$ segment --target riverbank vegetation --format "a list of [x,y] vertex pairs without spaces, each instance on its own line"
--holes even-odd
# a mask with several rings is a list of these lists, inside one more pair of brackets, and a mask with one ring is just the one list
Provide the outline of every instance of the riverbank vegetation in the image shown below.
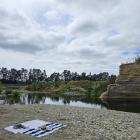
[[46,83],[34,83],[30,85],[29,84],[26,88],[26,90],[32,91],[36,91],[41,92],[41,91],[56,94],[68,96],[87,96],[92,98],[93,97],[99,97],[105,90],[106,92],[107,86],[109,83],[109,81],[96,81],[96,82],[85,80],[81,80],[79,81],[70,81],[66,83],[65,82],[61,82],[57,84],[51,83],[50,82]]
[[0,71],[0,80],[4,86],[4,90],[2,90],[1,85],[0,83],[0,92],[2,92],[6,94],[7,95],[14,94],[18,91],[22,89],[21,88],[27,91],[32,91],[49,93],[62,95],[69,96],[83,96],[81,95],[92,97],[99,97],[101,93],[105,91],[107,87],[108,84],[111,84],[115,82],[116,76],[114,75],[109,75],[109,73],[105,72],[97,74],[90,74],[92,73],[87,74],[84,72],[80,74],[76,72],[72,72],[68,70],[65,70],[61,73],[54,72],[49,76],[48,77],[45,70],[43,70],[43,71],[39,69],[32,69],[28,70],[23,68],[20,70],[12,69],[8,70],[7,68],[1,68]]
[[2,85],[0,81],[0,95],[2,92]]

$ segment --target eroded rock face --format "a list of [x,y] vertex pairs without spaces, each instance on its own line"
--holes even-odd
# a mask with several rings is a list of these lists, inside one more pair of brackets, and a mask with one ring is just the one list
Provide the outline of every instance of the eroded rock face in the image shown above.
[[115,83],[115,84],[110,85],[108,86],[108,90],[104,93],[101,95],[102,100],[103,98],[110,99],[131,99],[140,98],[140,64],[138,63],[132,63],[128,64],[122,64],[120,67],[120,73]]

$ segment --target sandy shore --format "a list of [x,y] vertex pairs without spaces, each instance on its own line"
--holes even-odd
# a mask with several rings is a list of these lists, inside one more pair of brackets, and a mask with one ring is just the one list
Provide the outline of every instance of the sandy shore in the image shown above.
[[48,136],[43,138],[39,138],[39,139],[44,140],[131,140],[135,139],[136,140],[140,140],[140,114],[130,113],[121,112],[117,111],[104,110],[80,108],[74,107],[59,106],[45,105],[11,105],[13,106],[7,105],[0,105],[0,140],[34,140],[38,139],[30,136],[20,135],[15,135],[8,132],[4,130],[4,126],[5,127],[18,122],[23,122],[29,120],[36,119],[40,119],[48,121],[58,122],[62,123],[67,124],[67,128],[63,128]]

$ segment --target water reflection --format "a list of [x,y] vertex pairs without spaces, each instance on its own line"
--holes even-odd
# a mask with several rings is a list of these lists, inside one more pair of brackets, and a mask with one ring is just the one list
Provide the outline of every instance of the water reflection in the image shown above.
[[52,95],[40,94],[22,94],[16,93],[16,94],[1,96],[0,97],[0,104],[44,104],[61,105],[73,106],[82,107],[93,108],[97,108],[102,109],[100,108],[122,111],[129,112],[133,112],[140,113],[140,98],[139,100],[133,99],[135,100],[131,99],[130,101],[126,100],[112,100],[100,102],[102,101],[98,100],[97,100],[86,97],[83,98],[83,97],[78,98],[74,97],[60,97],[56,95]]
[[73,97],[74,98],[65,97],[61,97],[54,95],[56,96],[52,95],[38,94],[17,94],[15,95],[6,95],[2,97],[0,97],[0,104],[48,104],[59,105],[63,105],[76,106],[81,107],[98,108],[105,108],[105,107],[101,102],[91,99],[93,100],[86,98],[81,98],[77,99]]
[[18,94],[15,94],[11,95],[7,95],[0,97],[0,104],[15,104],[20,103],[20,96]]
[[104,101],[104,103],[105,103],[107,108],[113,110],[123,111],[127,112],[131,112],[140,113],[140,99],[132,99],[132,97],[131,100],[129,99],[130,100],[126,99],[121,100],[123,99],[119,99]]
[[21,96],[20,94],[20,99],[19,103],[22,104],[44,104],[45,102],[46,97],[40,94],[22,94]]

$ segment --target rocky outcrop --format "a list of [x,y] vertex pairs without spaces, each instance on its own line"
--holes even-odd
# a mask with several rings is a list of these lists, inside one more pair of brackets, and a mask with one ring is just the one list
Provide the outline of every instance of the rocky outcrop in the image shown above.
[[130,63],[128,64],[122,64],[120,67],[120,73],[115,83],[116,84],[109,85],[107,91],[101,95],[101,98],[104,99],[134,99],[139,98],[140,100],[140,63]]

